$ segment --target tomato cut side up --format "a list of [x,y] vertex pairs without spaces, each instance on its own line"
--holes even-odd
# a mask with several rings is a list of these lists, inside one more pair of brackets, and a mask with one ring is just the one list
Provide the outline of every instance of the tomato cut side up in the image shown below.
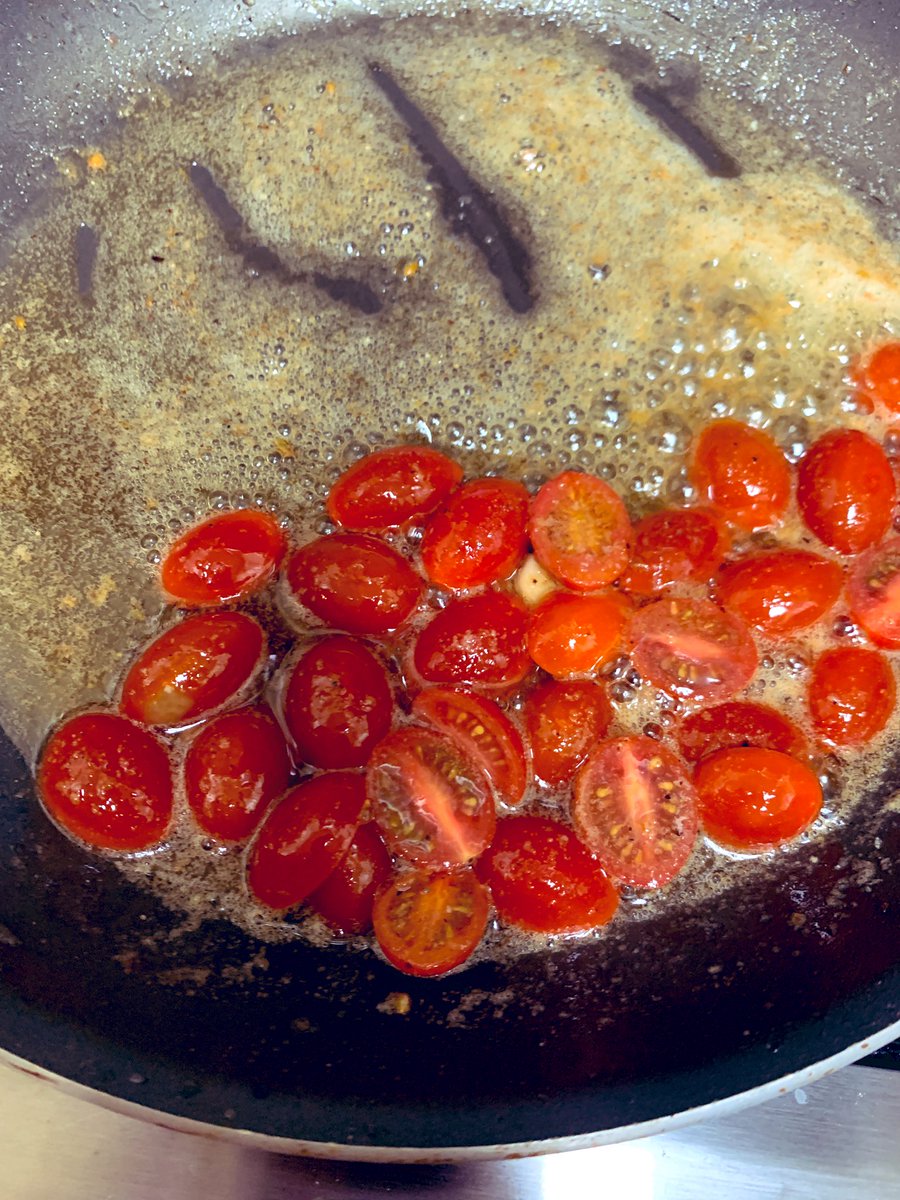
[[308,898],[308,905],[323,918],[333,931],[342,936],[365,933],[371,928],[374,899],[377,892],[391,874],[391,861],[375,822],[368,822],[359,826],[346,854],[331,874]]
[[507,687],[522,681],[532,665],[526,648],[527,612],[522,604],[506,594],[490,592],[482,595],[453,600],[424,627],[418,637],[413,656],[414,667],[423,680],[435,683],[470,684],[493,688]]
[[284,718],[300,759],[313,766],[325,769],[341,769],[365,766],[371,751],[390,729],[393,713],[393,696],[385,668],[371,650],[362,643],[344,635],[333,635],[317,641],[301,655],[291,670],[283,701]]
[[900,412],[900,342],[895,341],[882,344],[872,352],[857,371],[857,385],[864,394],[887,407],[891,412]]
[[704,759],[697,768],[696,781],[701,822],[708,835],[721,845],[738,850],[762,850],[787,842],[805,830],[818,815],[822,804],[821,785],[810,767],[780,752],[754,748],[732,748],[720,751]]
[[859,558],[850,577],[847,590],[852,617],[877,645],[891,649],[900,648],[900,537],[894,537],[869,550]]
[[747,532],[779,523],[790,501],[791,479],[789,464],[773,439],[766,433],[731,418],[712,423],[704,429],[695,446],[689,473],[703,501],[712,505],[733,524]]
[[570,784],[577,769],[605,735],[612,720],[613,712],[602,686],[592,681],[551,681],[542,685],[529,694],[525,704],[524,715],[531,746],[534,772],[543,782],[556,789]]
[[678,732],[679,747],[684,758],[694,764],[709,755],[723,749],[735,747],[752,747],[774,750],[802,759],[809,755],[809,747],[806,737],[794,723],[775,709],[753,702],[736,700],[726,702],[694,713],[683,721]]
[[842,429],[829,432],[815,442],[798,465],[798,505],[806,525],[822,542],[843,554],[857,554],[882,538],[890,527],[896,501],[896,485],[890,463],[883,449],[873,438],[858,430]]
[[672,509],[648,515],[635,525],[631,560],[619,580],[619,586],[634,596],[653,597],[665,588],[680,582],[708,580],[712,577],[730,548],[731,540],[723,520],[712,509]]
[[465,962],[478,946],[486,927],[490,904],[489,892],[471,870],[444,872],[405,871],[396,875],[376,895],[373,914],[375,937],[382,951],[391,964],[406,974],[422,977],[432,977],[444,974]]
[[261,705],[223,714],[206,724],[189,745],[184,761],[184,779],[186,799],[200,828],[224,841],[239,842],[249,837],[263,818],[268,807],[287,787],[291,769],[290,757],[284,735],[270,711]]
[[319,887],[337,867],[348,851],[357,829],[366,799],[364,780],[361,774],[336,772],[315,776],[290,789],[265,819],[251,847],[247,867],[247,882],[251,894],[264,905],[277,910],[287,909],[298,904]]
[[395,446],[366,455],[342,474],[331,489],[326,504],[327,513],[335,523],[357,532],[377,532],[390,528],[417,523],[437,509],[462,480],[462,468],[437,450],[422,446]]
[[536,664],[555,677],[562,678],[591,674],[620,653],[630,610],[629,604],[616,592],[588,596],[559,593],[545,600],[532,614],[527,639],[529,653]]
[[621,499],[609,485],[595,476],[575,471],[566,471],[543,485],[533,499],[528,530],[536,558],[543,567],[559,580],[576,590],[594,590],[614,581],[627,565],[631,538],[631,523]]
[[896,701],[896,682],[890,663],[884,655],[864,647],[846,646],[827,650],[815,663],[809,686],[809,709],[816,735],[827,745],[841,747],[863,746],[873,739],[886,725],[894,709]]
[[505,819],[499,823],[494,843],[476,865],[476,873],[489,888],[497,913],[507,922],[530,931],[553,935],[583,931],[604,925],[612,918],[618,906],[618,894],[597,860],[565,825],[545,818],[524,816]]
[[95,848],[120,851],[142,851],[160,843],[168,832],[173,806],[173,783],[167,751],[154,735],[116,714],[90,711],[68,719],[52,733],[43,750],[37,773],[38,792],[48,813],[63,829]]
[[596,855],[612,878],[630,886],[657,888],[667,885],[686,865],[697,836],[698,821],[695,789],[676,757],[658,742],[646,737],[624,737],[602,743],[590,756],[576,776],[572,815],[575,830],[587,848]]
[[381,742],[371,756],[366,776],[366,788],[374,816],[391,852],[411,863],[431,868],[461,866],[479,856],[493,838],[496,822],[495,804],[488,779],[477,763],[450,738],[425,728],[407,727],[395,731]]
[[522,800],[527,784],[527,770],[525,752],[521,734],[511,720],[494,701],[466,690],[441,687],[425,689],[415,699],[412,710],[413,716],[450,737],[478,764],[491,781],[499,797],[508,805],[516,805]]
[[725,565],[717,577],[717,593],[723,605],[753,627],[771,636],[790,635],[819,621],[836,603],[843,587],[843,571],[836,562],[804,550],[777,549],[754,554]]
[[522,484],[507,480],[487,478],[472,481],[462,486],[431,519],[426,527],[421,546],[422,564],[429,579],[438,586],[451,589],[470,589],[504,579],[514,571],[524,556],[527,546],[526,526],[530,496]]
[[286,574],[289,586],[295,598],[325,624],[351,633],[379,635],[395,630],[406,621],[418,604],[423,590],[423,581],[404,558],[388,545],[375,538],[357,534],[337,534],[317,539],[298,550],[288,561]]
[[217,514],[192,527],[179,537],[166,553],[161,569],[161,581],[163,588],[173,600],[183,607],[206,607],[239,600],[262,589],[276,573],[286,550],[285,534],[274,517],[258,510],[242,509]]
[[259,624],[247,615],[236,612],[214,612],[192,616],[162,633],[147,646],[131,666],[123,684],[121,706],[124,714],[144,724],[171,728],[191,723],[234,701],[248,686],[263,660],[266,647],[266,638]]

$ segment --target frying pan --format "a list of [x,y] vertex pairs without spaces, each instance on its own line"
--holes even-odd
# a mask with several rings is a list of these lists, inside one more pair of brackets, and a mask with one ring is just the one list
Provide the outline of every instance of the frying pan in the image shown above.
[[[300,1153],[400,1160],[533,1152],[634,1136],[715,1109],[764,1097],[861,1055],[900,1034],[900,818],[882,804],[900,785],[900,760],[860,803],[850,824],[833,834],[800,876],[788,859],[775,876],[652,923],[623,923],[614,964],[595,941],[559,947],[506,964],[485,962],[443,981],[403,979],[375,957],[293,943],[267,946],[216,920],[173,938],[177,916],[106,863],[81,851],[51,827],[35,802],[29,769],[6,737],[0,747],[0,1043],[13,1064],[117,1106],[138,1105],[152,1119]],[[739,99],[766,103],[876,208],[886,230],[900,217],[900,113],[896,102],[900,23],[892,0],[854,3],[668,2],[666,6],[617,2],[590,13],[604,37],[658,66],[659,79],[716,80]],[[322,6],[260,1],[109,5],[6,1],[0,17],[0,227],[8,231],[40,193],[48,150],[102,129],[115,105],[147,79],[181,75],[216,51],[268,33],[301,33],[305,23],[329,14]],[[395,1013],[385,999],[398,990],[409,994],[409,1014]]]

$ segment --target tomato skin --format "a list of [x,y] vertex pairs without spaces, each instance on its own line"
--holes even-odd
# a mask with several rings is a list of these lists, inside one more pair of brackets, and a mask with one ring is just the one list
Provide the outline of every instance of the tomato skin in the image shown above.
[[261,903],[275,910],[283,910],[297,905],[320,886],[337,867],[348,851],[359,824],[366,797],[363,777],[356,773],[334,772],[311,777],[288,790],[266,817],[251,847],[247,865],[247,881],[250,892]]
[[420,632],[413,655],[414,668],[424,681],[436,683],[481,685],[490,688],[503,688],[520,682],[529,671],[531,664],[526,645],[528,617],[523,605],[504,593],[489,592],[481,595],[452,600]]
[[342,769],[365,766],[371,751],[390,729],[393,712],[393,696],[385,668],[367,646],[345,635],[332,635],[317,641],[298,658],[291,671],[283,699],[284,718],[301,760],[320,769]]
[[850,577],[847,590],[851,615],[876,645],[890,649],[900,648],[900,537],[893,537],[864,553],[857,561]]
[[894,709],[896,701],[896,682],[890,664],[884,655],[872,650],[855,646],[845,646],[828,650],[815,662],[809,686],[808,703],[814,728],[819,739],[827,745],[841,747],[866,745],[885,727]]
[[527,637],[528,650],[534,662],[557,679],[591,674],[618,654],[621,648],[630,610],[624,598],[613,592],[593,595],[576,595],[559,593],[548,598],[532,614]]
[[745,746],[774,750],[802,759],[809,756],[809,745],[803,732],[781,713],[767,706],[752,701],[730,701],[696,712],[683,721],[678,732],[679,749],[688,763],[697,763],[705,757],[722,749]]
[[450,737],[478,764],[491,781],[497,793],[506,804],[513,806],[521,802],[527,785],[528,775],[523,739],[516,726],[494,701],[470,691],[445,687],[435,687],[419,692],[412,706],[413,716]]
[[331,488],[326,504],[327,513],[335,523],[355,532],[379,532],[389,528],[416,523],[433,512],[446,500],[461,481],[463,473],[459,465],[436,450],[423,446],[396,446],[370,453],[346,470]]
[[423,582],[407,561],[388,545],[373,537],[350,533],[337,533],[314,541],[297,550],[287,563],[286,574],[289,586],[295,598],[326,624],[351,633],[380,635],[395,630],[406,621],[418,604],[423,591]]
[[274,576],[285,554],[286,540],[284,532],[271,514],[252,509],[241,509],[213,515],[183,533],[167,551],[161,569],[161,585],[170,597],[182,607],[209,607],[239,600],[261,590]]
[[890,463],[882,447],[872,438],[859,430],[839,429],[825,434],[813,444],[798,465],[798,506],[808,528],[825,544],[843,554],[852,555],[861,552],[881,539],[890,527],[896,500],[896,486]]
[[405,871],[397,874],[382,887],[375,899],[373,918],[376,939],[387,960],[400,971],[418,977],[432,977],[445,974],[467,960],[478,945],[486,928],[491,900],[487,890],[470,868],[451,872]]
[[532,500],[528,531],[537,561],[557,579],[577,591],[594,590],[614,581],[626,566],[631,538],[631,523],[621,499],[607,483],[593,475],[575,471],[565,471],[543,485]]
[[263,818],[268,807],[287,787],[291,769],[290,757],[284,736],[272,713],[262,705],[221,714],[204,726],[190,743],[184,760],[184,782],[187,801],[200,828],[224,841],[239,842],[249,837]]
[[426,527],[421,546],[422,562],[426,575],[436,585],[451,589],[470,589],[504,579],[514,571],[524,556],[527,547],[526,526],[530,495],[522,484],[504,479],[484,478],[465,483],[431,519]]
[[391,874],[391,861],[374,821],[359,826],[346,854],[328,877],[308,898],[309,906],[322,917],[335,933],[344,936],[364,933],[371,929],[374,899],[377,892]]
[[663,589],[677,583],[711,579],[731,547],[731,539],[723,520],[711,509],[697,508],[693,509],[670,509],[648,515],[635,525],[631,560],[618,581],[621,588],[633,595],[647,598],[655,596]]
[[167,750],[154,735],[121,716],[104,712],[88,712],[69,718],[52,733],[43,750],[37,772],[38,792],[49,815],[61,828],[95,848],[131,852],[149,849],[163,841],[170,824],[173,805],[173,781]]
[[900,412],[900,341],[887,342],[875,349],[857,370],[856,375],[858,388],[870,398],[882,404],[892,412]]
[[724,419],[712,423],[704,429],[695,446],[690,468],[690,475],[702,499],[715,507],[733,524],[748,532],[767,527],[781,521],[790,500],[791,476],[789,465],[781,450],[767,433],[732,419]]
[[604,742],[591,754],[576,776],[571,816],[577,834],[614,880],[631,886],[657,888],[665,886],[682,870],[690,856],[698,831],[697,802],[694,787],[676,756],[659,742],[647,737],[623,737]]
[[535,689],[526,699],[524,715],[532,751],[534,773],[550,787],[557,788],[570,784],[577,769],[607,732],[614,714],[603,687],[591,681],[550,681]]
[[772,750],[742,747],[721,750],[699,763],[695,778],[702,825],[709,836],[718,843],[732,849],[754,851],[768,849],[793,839],[809,826],[819,813],[822,803],[821,786],[811,768],[785,754]]
[[618,908],[618,894],[597,860],[565,825],[547,818],[523,816],[504,819],[499,824],[494,842],[476,865],[476,874],[489,887],[497,912],[508,923],[531,931],[553,935],[589,930],[607,924]]
[[717,579],[717,593],[724,606],[755,628],[771,636],[790,635],[815,623],[833,607],[842,591],[844,576],[841,567],[835,562],[804,550],[775,549],[747,556],[724,566]]
[[128,671],[122,688],[121,707],[126,716],[147,725],[171,728],[188,724],[208,715],[230,703],[245,689],[262,662],[266,648],[266,638],[258,623],[243,613],[222,611],[191,616],[160,634],[141,652]]

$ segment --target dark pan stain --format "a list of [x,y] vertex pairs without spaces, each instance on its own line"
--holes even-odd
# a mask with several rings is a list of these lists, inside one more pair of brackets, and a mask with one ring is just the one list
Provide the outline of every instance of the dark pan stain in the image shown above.
[[75,259],[77,291],[82,298],[89,298],[93,289],[93,277],[99,243],[99,236],[94,228],[86,223],[81,223],[78,227],[75,234]]
[[712,176],[730,179],[739,177],[742,172],[740,164],[717,144],[714,139],[674,105],[665,92],[637,82],[632,89],[633,99],[650,114],[688,149],[692,152]]

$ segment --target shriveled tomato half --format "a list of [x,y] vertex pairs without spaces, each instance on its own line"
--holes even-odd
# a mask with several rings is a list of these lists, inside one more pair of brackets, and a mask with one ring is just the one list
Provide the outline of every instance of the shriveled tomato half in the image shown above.
[[630,604],[616,592],[591,595],[575,595],[560,592],[548,598],[532,613],[527,640],[529,653],[536,664],[555,677],[562,678],[591,674],[620,653],[630,610]]
[[429,977],[443,975],[466,961],[478,946],[486,928],[490,904],[488,891],[470,868],[448,872],[405,871],[394,876],[376,895],[373,914],[374,929],[377,942],[388,961],[399,970],[412,976]]
[[284,735],[269,709],[263,706],[254,706],[219,715],[204,726],[189,745],[184,762],[185,797],[201,829],[225,841],[241,841],[249,837],[260,822],[269,806],[287,787],[291,769],[290,757]]
[[602,743],[590,756],[576,776],[572,815],[576,833],[614,879],[631,886],[657,888],[667,885],[682,869],[688,860],[697,835],[698,823],[695,789],[674,753],[648,737],[623,737]]
[[124,714],[144,724],[171,728],[191,723],[234,701],[246,689],[263,660],[266,647],[266,638],[259,624],[249,616],[236,612],[212,612],[189,617],[156,637],[139,655],[127,673],[122,689],[121,706]]
[[679,747],[684,758],[692,764],[722,749],[737,747],[752,747],[775,750],[801,759],[808,756],[809,748],[806,736],[791,720],[771,707],[748,701],[733,700],[694,713],[683,721],[678,732]]
[[816,441],[799,463],[797,497],[800,511],[807,526],[822,542],[843,554],[856,554],[877,542],[890,528],[896,501],[896,486],[890,463],[881,445],[862,431],[847,429],[832,430]]
[[527,612],[521,603],[504,593],[489,592],[481,595],[453,600],[424,627],[418,637],[413,656],[415,669],[424,681],[436,683],[469,684],[501,689],[520,682],[532,666],[526,646]]
[[433,868],[465,865],[482,853],[494,835],[497,817],[489,780],[478,764],[450,738],[433,730],[407,726],[388,735],[372,753],[366,776],[366,787],[373,814],[392,853],[416,865]]
[[543,485],[532,501],[529,534],[536,557],[541,565],[559,580],[576,590],[595,590],[615,580],[626,566],[631,538],[631,523],[621,499],[607,483],[593,475],[575,471],[566,471]]
[[892,341],[883,344],[872,351],[857,368],[855,373],[858,388],[871,399],[880,403],[893,412],[900,412],[900,341]]
[[391,875],[391,861],[375,822],[368,822],[359,826],[346,854],[326,880],[308,898],[308,905],[322,917],[332,930],[342,936],[364,933],[371,929],[374,899],[377,891]]
[[864,647],[844,646],[826,651],[815,663],[809,685],[808,701],[812,723],[818,737],[826,744],[839,747],[860,746],[869,742],[884,728],[894,710],[896,699],[896,681],[890,662],[884,655]]
[[463,472],[459,465],[438,451],[426,446],[395,446],[366,455],[342,474],[331,489],[326,504],[328,514],[335,523],[358,532],[374,532],[419,522],[437,509],[461,481]]
[[217,514],[192,527],[179,537],[168,550],[161,567],[161,586],[175,602],[184,607],[208,607],[238,600],[262,589],[276,573],[286,550],[286,540],[284,532],[274,517],[267,513],[252,509],[243,509]]
[[43,750],[37,772],[37,790],[49,815],[67,832],[96,848],[121,851],[141,851],[161,843],[169,827],[173,805],[173,782],[167,750],[154,735],[120,716],[103,712],[87,712],[68,719],[52,733]]
[[445,687],[425,689],[416,696],[412,709],[413,716],[446,734],[460,746],[486,773],[499,797],[510,805],[517,805],[523,798],[527,782],[527,769],[524,744],[520,732],[503,710],[493,701],[470,691]]
[[265,819],[251,847],[247,865],[247,882],[252,895],[268,907],[279,910],[296,906],[320,886],[337,867],[348,851],[357,829],[366,799],[364,777],[358,773],[333,772],[312,777],[291,788]]
[[635,613],[631,626],[632,659],[640,675],[671,695],[690,700],[712,702],[730,698],[748,684],[757,669],[758,653],[752,635],[744,622],[708,600],[672,596],[649,604]]
[[871,549],[860,557],[849,579],[847,592],[852,617],[877,645],[891,649],[900,648],[900,537],[894,537]]
[[710,508],[670,509],[648,515],[636,524],[630,562],[618,581],[621,588],[636,596],[651,597],[673,584],[695,580],[704,581],[712,577],[730,548],[731,538],[721,517]]
[[785,636],[806,628],[822,618],[836,603],[843,587],[844,576],[841,567],[834,561],[804,550],[776,549],[753,554],[727,564],[719,572],[716,585],[718,597],[725,607],[753,627],[771,636]]
[[690,467],[691,478],[703,501],[710,503],[733,524],[747,532],[773,525],[781,520],[790,501],[791,477],[789,465],[778,445],[767,433],[732,419],[715,421],[704,429],[695,445]]
[[524,716],[531,746],[534,773],[545,783],[556,789],[570,784],[577,769],[605,735],[612,720],[612,709],[603,686],[591,681],[550,681],[532,691],[525,702]]
[[726,847],[742,850],[763,850],[789,841],[807,828],[819,813],[822,803],[822,792],[818,779],[810,767],[785,754],[773,750],[753,748],[733,748],[722,750],[704,759],[698,767],[695,777],[701,821],[705,830],[713,840]]
[[529,496],[523,485],[512,480],[485,478],[465,483],[427,523],[421,546],[422,564],[429,579],[438,586],[453,589],[470,589],[506,578],[515,570],[524,556],[527,546],[526,526],[528,514]]
[[618,906],[618,894],[599,862],[578,839],[572,830],[559,822],[539,817],[522,816],[499,821],[495,841],[476,865],[476,873],[490,889],[496,910],[503,920],[526,930],[554,935],[583,931],[604,925],[612,918]]

